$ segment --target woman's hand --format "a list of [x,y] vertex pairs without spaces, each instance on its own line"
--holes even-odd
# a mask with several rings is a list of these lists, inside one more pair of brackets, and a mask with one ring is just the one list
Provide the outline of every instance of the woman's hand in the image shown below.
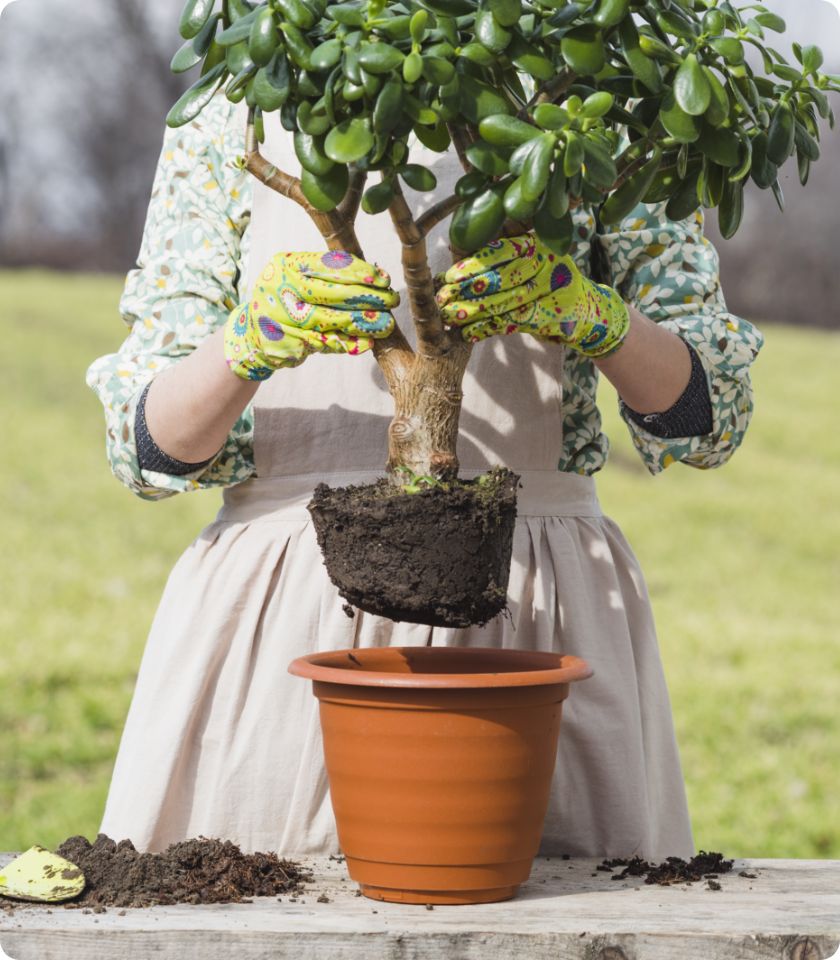
[[269,261],[252,291],[251,299],[232,311],[225,325],[224,352],[229,368],[244,380],[265,380],[278,368],[298,366],[312,352],[360,354],[372,348],[374,339],[388,336],[395,326],[389,310],[399,303],[399,294],[390,287],[390,277],[385,271],[344,251],[322,252],[279,252]]
[[436,297],[445,323],[460,327],[465,340],[478,341],[495,334],[526,333],[566,345],[592,358],[607,357],[621,346],[629,327],[628,308],[617,292],[608,286],[597,284],[583,276],[570,256],[559,257],[543,245],[534,234],[529,233],[495,241],[455,264],[436,278],[440,285]]

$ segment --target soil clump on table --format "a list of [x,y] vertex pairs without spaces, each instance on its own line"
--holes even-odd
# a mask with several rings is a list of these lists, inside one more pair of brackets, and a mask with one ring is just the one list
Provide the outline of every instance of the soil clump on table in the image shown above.
[[474,480],[459,480],[406,492],[385,479],[374,484],[334,488],[319,484],[308,507],[329,575],[342,597],[356,608],[395,620],[438,626],[466,627],[472,624],[482,625],[505,609],[516,511],[516,490],[520,477],[503,468],[496,468]]
[[643,877],[646,884],[666,885],[697,882],[704,879],[714,881],[720,874],[730,872],[734,861],[725,859],[721,853],[701,851],[688,861],[678,857],[669,857],[657,865],[638,857],[606,859],[597,867],[598,871],[611,872],[620,866],[624,868],[621,872],[612,874],[611,880],[621,880],[631,877]]
[[303,885],[313,879],[311,874],[292,861],[281,859],[272,853],[243,854],[234,842],[201,837],[174,843],[161,853],[139,853],[128,839],[117,842],[100,833],[92,845],[84,836],[69,837],[54,852],[79,866],[88,882],[81,895],[72,901],[64,904],[65,908],[138,907],[184,903],[199,904],[248,902],[251,897],[296,893],[303,890]]

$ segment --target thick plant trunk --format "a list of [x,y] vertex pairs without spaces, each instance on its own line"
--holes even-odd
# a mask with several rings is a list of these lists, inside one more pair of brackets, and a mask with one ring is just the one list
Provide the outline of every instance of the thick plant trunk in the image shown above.
[[439,479],[452,479],[458,474],[458,462],[456,450],[464,375],[472,347],[454,336],[449,338],[449,349],[443,353],[431,356],[418,351],[406,377],[398,381],[392,389],[395,406],[395,416],[389,428],[389,449],[388,472],[395,480],[399,480],[399,467],[406,468],[416,475],[430,475]]

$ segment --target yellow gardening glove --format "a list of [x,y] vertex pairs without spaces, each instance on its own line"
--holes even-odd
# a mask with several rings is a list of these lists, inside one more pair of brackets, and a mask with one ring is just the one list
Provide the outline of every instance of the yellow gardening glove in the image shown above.
[[618,293],[610,287],[593,282],[583,276],[570,256],[559,257],[542,244],[536,236],[530,233],[492,242],[454,265],[436,277],[436,297],[445,323],[461,328],[464,339],[475,342],[496,334],[526,333],[566,345],[589,357],[600,358],[612,353],[621,345],[629,327],[628,309]]
[[390,287],[390,278],[387,272],[344,251],[321,252],[280,252],[271,258],[254,288],[250,300],[233,309],[225,325],[224,350],[227,363],[234,373],[245,380],[265,380],[278,368],[298,366],[310,353],[321,352],[360,354],[372,348],[374,339],[388,336],[394,328],[394,320],[389,311],[399,303],[399,294]]

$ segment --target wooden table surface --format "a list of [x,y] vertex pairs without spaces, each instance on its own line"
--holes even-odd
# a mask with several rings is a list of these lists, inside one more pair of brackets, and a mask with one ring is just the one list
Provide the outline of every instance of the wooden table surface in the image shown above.
[[[539,858],[517,898],[499,904],[427,907],[380,903],[355,895],[356,885],[347,877],[344,862],[312,858],[301,861],[313,871],[316,879],[296,901],[259,898],[248,904],[180,906],[120,910],[111,906],[102,914],[54,906],[27,905],[0,911],[0,960],[6,955],[14,960],[195,960],[386,960],[714,960],[753,958],[788,960],[822,960],[834,956],[840,942],[840,861],[736,860],[733,872],[719,876],[720,891],[710,889],[706,881],[665,887],[644,884],[640,878],[613,881],[610,874],[594,870],[598,861]],[[0,867],[12,856],[0,854]],[[753,878],[738,876],[741,871],[757,875]]]

